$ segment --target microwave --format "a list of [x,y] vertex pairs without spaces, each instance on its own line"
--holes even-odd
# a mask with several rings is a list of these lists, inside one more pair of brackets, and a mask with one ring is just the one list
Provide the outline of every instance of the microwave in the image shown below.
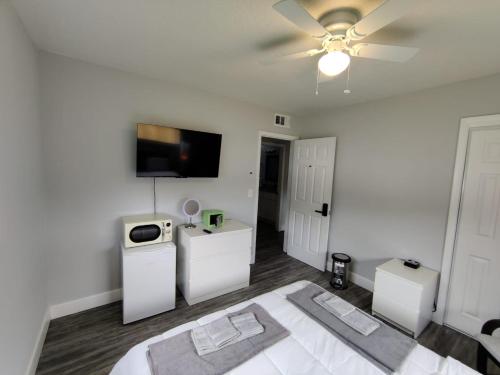
[[172,237],[173,229],[172,220],[166,216],[161,214],[156,214],[152,215],[140,215],[123,217],[123,243],[125,248],[130,248],[140,246],[162,243],[172,241]]

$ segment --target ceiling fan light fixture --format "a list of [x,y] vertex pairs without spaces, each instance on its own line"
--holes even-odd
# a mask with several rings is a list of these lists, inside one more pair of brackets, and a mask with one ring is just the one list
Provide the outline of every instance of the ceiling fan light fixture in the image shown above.
[[350,63],[350,56],[344,52],[338,51],[334,51],[326,54],[321,57],[318,62],[318,67],[320,71],[324,74],[328,76],[335,76],[341,73],[346,70]]

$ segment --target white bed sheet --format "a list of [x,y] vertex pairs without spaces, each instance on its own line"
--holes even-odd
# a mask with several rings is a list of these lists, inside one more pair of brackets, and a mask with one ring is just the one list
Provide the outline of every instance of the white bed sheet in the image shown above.
[[[323,375],[335,374],[350,375],[383,375],[380,370],[301,311],[286,299],[286,295],[302,288],[311,282],[299,281],[217,312],[205,316],[199,319],[174,328],[162,334],[147,340],[133,347],[113,368],[110,375],[151,375],[146,356],[148,345],[207,323],[224,315],[241,309],[252,303],[257,303],[266,309],[270,315],[290,331],[291,335],[228,373],[230,375],[290,375],[294,374]],[[477,375],[477,372],[450,358],[446,359],[418,344],[402,365],[399,375],[429,375],[433,374],[448,375]]]

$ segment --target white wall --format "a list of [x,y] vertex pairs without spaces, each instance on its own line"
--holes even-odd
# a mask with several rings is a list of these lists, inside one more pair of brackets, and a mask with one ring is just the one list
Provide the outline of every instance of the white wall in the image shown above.
[[37,53],[26,35],[20,22],[8,2],[0,1],[0,173],[1,177],[0,190],[0,297],[1,301],[0,316],[0,373],[14,375],[25,373],[43,322],[47,307],[46,294],[46,272],[43,241],[41,234],[44,223],[42,215],[43,201],[43,190],[41,156],[41,145],[39,119]]
[[486,114],[500,113],[500,75],[496,75],[393,98],[347,107],[323,114],[301,118],[302,136],[307,138],[337,136],[336,166],[333,199],[333,219],[331,224],[329,251],[346,252],[354,257],[353,271],[373,281],[376,266],[389,258],[396,257],[417,259],[427,266],[440,270],[459,123],[461,117]]
[[49,250],[49,283],[50,303],[54,304],[91,295],[120,287],[120,266],[118,249],[120,229],[119,218],[124,215],[152,212],[153,206],[152,179],[135,177],[135,123],[141,122],[162,124],[197,130],[223,133],[219,179],[157,179],[158,211],[177,216],[182,222],[181,203],[187,197],[199,198],[204,208],[217,208],[225,210],[228,216],[252,224],[255,198],[247,198],[248,189],[256,187],[257,138],[259,129],[277,132],[281,130],[272,126],[273,116],[271,111],[240,102],[94,65],[77,61],[47,53],[41,53],[40,59],[45,155],[48,186],[48,203],[51,208]]
[[[40,56],[43,134],[48,192],[50,238],[49,249],[49,302],[55,304],[119,288],[120,278],[118,247],[120,229],[119,216],[152,211],[152,180],[135,178],[135,122],[147,122],[224,133],[219,179],[158,179],[158,211],[178,217],[177,223],[183,221],[180,206],[185,197],[197,197],[206,208],[223,208],[229,215],[252,225],[255,200],[247,197],[247,190],[256,186],[257,130],[281,131],[271,125],[272,112],[255,106],[178,86],[42,52]],[[333,251],[346,251],[354,257],[354,272],[372,280],[376,265],[391,257],[411,257],[434,269],[440,269],[445,225],[459,120],[463,116],[500,112],[500,75],[461,83],[394,98],[348,107],[319,115],[297,119],[292,133],[302,132],[303,137],[338,136],[337,161],[333,201],[334,207],[329,249]]]

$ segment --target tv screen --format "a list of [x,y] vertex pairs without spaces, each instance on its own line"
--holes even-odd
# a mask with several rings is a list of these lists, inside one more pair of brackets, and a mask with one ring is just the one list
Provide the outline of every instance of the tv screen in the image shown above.
[[147,124],[137,124],[137,177],[218,177],[220,153],[222,134],[216,134]]

